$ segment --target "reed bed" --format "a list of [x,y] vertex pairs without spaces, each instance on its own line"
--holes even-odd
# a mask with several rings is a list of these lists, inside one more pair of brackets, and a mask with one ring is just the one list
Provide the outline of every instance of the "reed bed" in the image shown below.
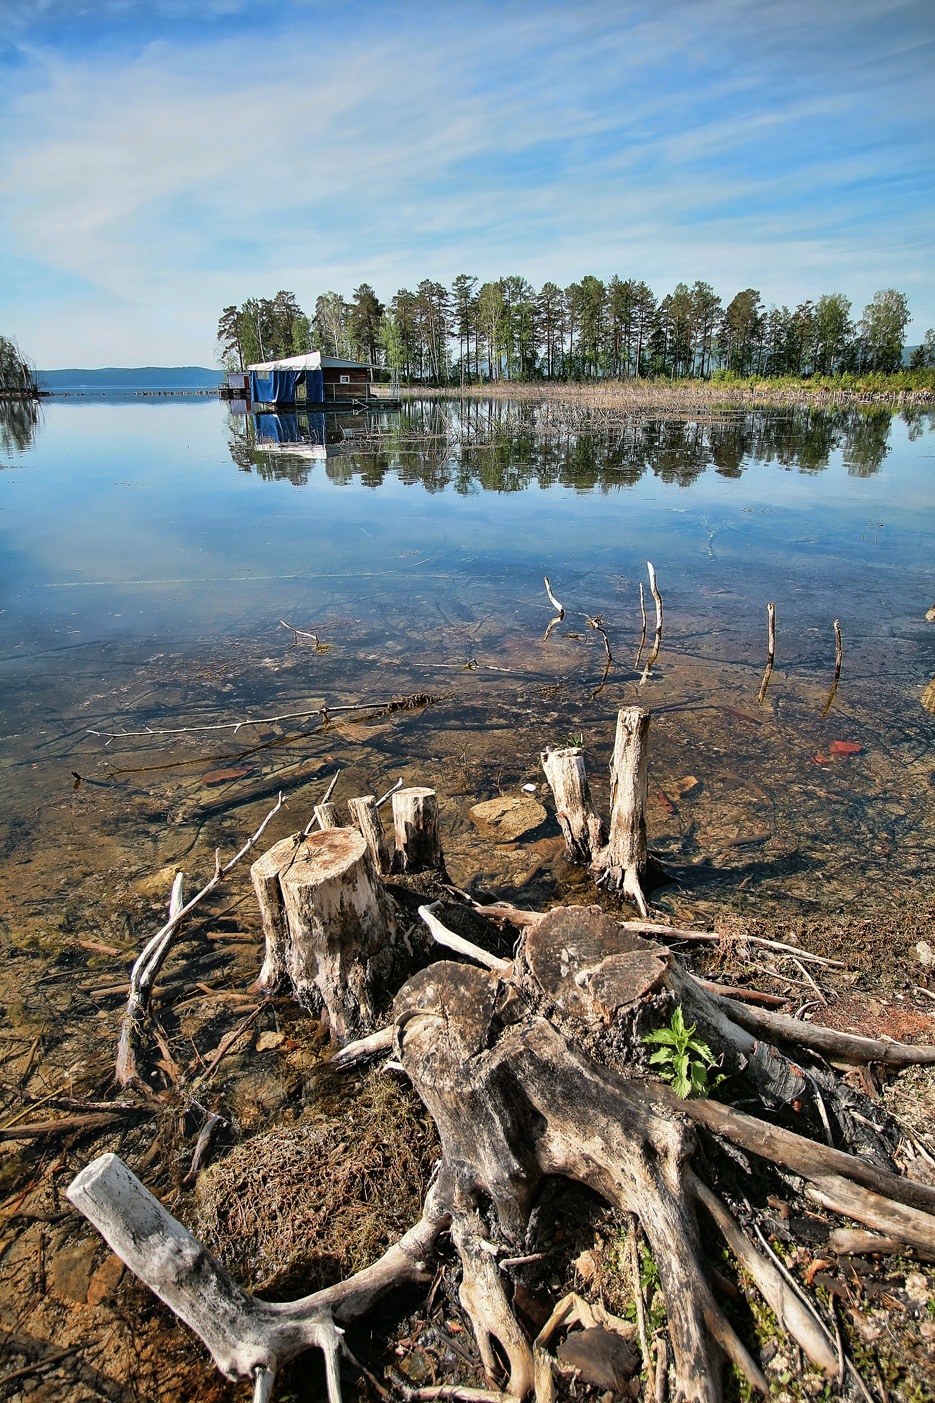
[[694,380],[674,383],[655,380],[604,381],[597,383],[561,382],[524,383],[505,380],[481,385],[437,387],[413,386],[400,388],[401,399],[499,399],[532,402],[557,402],[571,404],[583,409],[620,413],[661,415],[709,413],[721,410],[733,411],[765,406],[830,408],[872,404],[894,410],[935,406],[935,389],[861,389],[767,381],[730,383]]

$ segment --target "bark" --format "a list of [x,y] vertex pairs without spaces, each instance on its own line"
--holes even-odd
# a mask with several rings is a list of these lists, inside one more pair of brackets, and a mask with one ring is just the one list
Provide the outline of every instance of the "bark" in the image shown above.
[[349,800],[349,809],[352,821],[365,839],[376,869],[381,875],[386,873],[391,869],[386,839],[375,796],[368,795]]
[[603,821],[594,806],[587,777],[583,751],[577,747],[542,752],[540,760],[555,801],[556,813],[565,841],[565,858],[572,862],[589,865],[604,845],[606,835]]
[[354,829],[336,828],[310,834],[299,856],[279,875],[289,935],[285,964],[296,998],[307,1006],[327,1012],[333,1034],[340,1040],[373,1027],[375,1001],[391,970],[395,952],[396,923],[389,901],[377,875],[364,838]]
[[394,872],[415,873],[423,871],[444,871],[444,862],[438,828],[438,808],[436,791],[428,788],[414,787],[396,791],[392,796],[395,842]]
[[618,714],[615,744],[611,766],[611,819],[608,845],[595,859],[595,869],[601,872],[601,882],[607,890],[621,893],[633,901],[644,918],[648,916],[648,906],[644,889],[648,865],[646,819],[649,713],[637,707],[621,708]]
[[253,863],[250,869],[250,876],[260,912],[262,929],[265,940],[265,957],[257,982],[263,988],[273,988],[286,976],[289,935],[279,873],[299,857],[303,842],[302,835],[296,833],[277,843]]

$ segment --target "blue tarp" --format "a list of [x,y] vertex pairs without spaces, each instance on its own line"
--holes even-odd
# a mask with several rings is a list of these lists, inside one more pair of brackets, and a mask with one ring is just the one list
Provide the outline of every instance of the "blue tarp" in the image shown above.
[[308,403],[319,404],[324,402],[324,385],[322,369],[310,370],[279,369],[263,374],[250,370],[250,393],[253,403],[278,404],[291,404],[296,402],[296,386],[304,381]]
[[266,376],[254,371],[250,371],[251,397],[254,403],[295,403],[295,388],[299,373],[294,370],[272,370]]

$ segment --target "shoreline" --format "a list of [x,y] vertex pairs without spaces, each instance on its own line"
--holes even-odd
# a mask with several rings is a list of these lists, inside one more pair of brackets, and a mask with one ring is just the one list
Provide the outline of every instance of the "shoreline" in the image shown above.
[[532,402],[564,401],[582,408],[603,410],[676,411],[773,407],[798,407],[829,408],[864,405],[893,410],[935,408],[935,385],[924,388],[836,388],[828,385],[774,384],[766,380],[734,384],[714,382],[609,381],[592,384],[573,382],[524,383],[504,381],[481,385],[441,387],[399,386],[400,399],[505,399]]

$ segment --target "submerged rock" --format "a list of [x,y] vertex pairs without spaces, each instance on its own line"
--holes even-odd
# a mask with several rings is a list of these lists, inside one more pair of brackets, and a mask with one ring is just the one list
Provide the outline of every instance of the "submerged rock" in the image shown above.
[[470,809],[470,817],[482,835],[498,843],[509,843],[538,828],[548,817],[545,808],[533,798],[511,796],[502,796],[476,805]]

